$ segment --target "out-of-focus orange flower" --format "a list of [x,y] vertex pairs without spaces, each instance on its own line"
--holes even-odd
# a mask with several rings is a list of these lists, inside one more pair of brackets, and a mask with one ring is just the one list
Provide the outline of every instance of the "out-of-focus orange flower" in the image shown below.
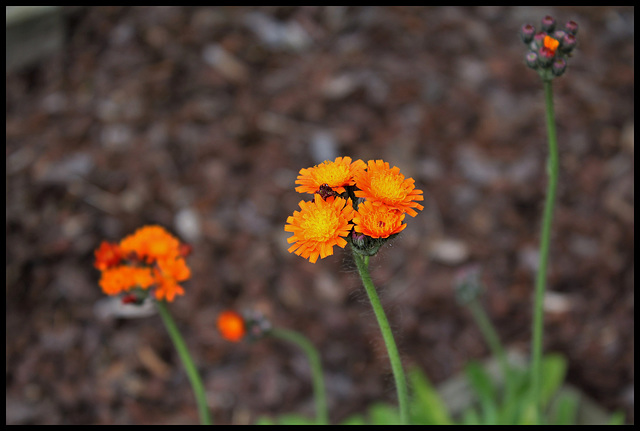
[[355,226],[354,230],[372,238],[386,238],[403,230],[407,225],[402,223],[406,215],[399,211],[384,205],[375,205],[369,201],[365,201],[359,205],[358,210],[353,219]]
[[354,212],[350,199],[346,201],[339,197],[330,197],[325,200],[315,194],[313,202],[300,201],[299,205],[302,211],[295,211],[293,216],[288,217],[284,230],[295,234],[286,240],[290,243],[295,243],[287,250],[308,259],[314,264],[319,257],[324,258],[333,254],[334,245],[344,248],[348,242],[343,238],[349,234],[352,226],[350,222]]
[[161,258],[174,257],[180,254],[180,244],[179,240],[169,233],[161,226],[152,225],[145,226],[137,230],[133,234],[126,237],[120,242],[120,248],[125,255],[134,254],[140,259],[144,259],[149,263]]
[[155,281],[149,268],[123,265],[106,269],[102,273],[99,283],[104,293],[108,295],[116,295],[129,290],[133,288],[138,287],[145,289],[150,287]]
[[137,287],[144,289],[155,287],[154,292],[156,299],[172,302],[176,295],[184,295],[184,289],[177,283],[189,279],[191,274],[184,258],[190,251],[188,245],[183,244],[163,228],[159,226],[144,226],[122,240],[119,245],[103,242],[95,252],[96,258],[95,267],[102,271],[100,282],[103,292],[109,295],[116,295]]
[[190,278],[191,273],[183,258],[165,258],[158,260],[156,269],[154,267],[154,274],[157,285],[155,291],[156,299],[160,300],[165,299],[171,303],[175,296],[184,294],[184,289],[176,283]]
[[228,310],[220,314],[217,321],[217,326],[223,338],[232,342],[238,342],[246,335],[247,331],[244,319],[240,314],[234,311]]
[[367,199],[375,205],[383,204],[415,217],[418,212],[414,209],[422,210],[424,207],[416,202],[423,200],[422,191],[415,188],[415,181],[411,178],[405,178],[397,167],[390,168],[388,163],[381,160],[370,160],[367,165],[367,170],[359,172],[356,176],[356,185],[360,190],[355,190],[355,196]]
[[119,246],[116,244],[103,241],[100,245],[98,249],[96,249],[94,253],[96,259],[94,264],[95,268],[102,271],[115,266],[119,264],[122,258],[122,253]]
[[365,163],[361,160],[357,160],[352,163],[351,157],[339,157],[334,161],[326,161],[320,164],[310,168],[301,169],[298,177],[295,183],[300,185],[295,190],[301,193],[316,193],[322,185],[326,185],[339,195],[345,191],[345,186],[354,185],[354,175],[365,168]]

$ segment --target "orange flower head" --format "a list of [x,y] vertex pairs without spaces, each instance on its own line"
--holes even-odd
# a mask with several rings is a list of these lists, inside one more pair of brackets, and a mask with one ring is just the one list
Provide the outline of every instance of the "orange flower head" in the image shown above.
[[184,289],[176,282],[187,280],[191,275],[190,270],[183,258],[173,258],[172,257],[159,259],[156,266],[153,271],[156,284],[155,295],[157,300],[165,300],[169,302],[173,301],[176,295],[184,295]]
[[560,42],[557,40],[547,35],[544,39],[543,44],[543,46],[549,50],[552,56],[553,55],[554,55],[559,46]]
[[241,315],[235,311],[227,310],[220,314],[217,321],[217,326],[223,338],[232,342],[238,342],[246,335],[247,331],[245,321]]
[[365,201],[359,205],[358,210],[353,219],[355,226],[354,230],[358,232],[373,238],[386,238],[403,230],[407,225],[402,223],[406,215],[398,211],[385,205],[375,205],[370,201]]
[[388,163],[381,160],[370,160],[367,165],[367,170],[359,172],[356,177],[356,185],[360,190],[355,190],[355,196],[367,199],[375,205],[383,204],[415,217],[417,213],[415,209],[422,210],[424,207],[416,202],[423,200],[422,191],[415,188],[415,181],[411,178],[406,179],[397,167],[390,168]]
[[333,254],[333,245],[344,248],[348,242],[344,239],[349,233],[352,226],[350,222],[354,213],[350,199],[346,201],[339,197],[330,197],[325,200],[316,194],[313,201],[309,202],[301,201],[299,205],[302,211],[294,211],[293,216],[288,217],[284,230],[295,234],[286,240],[290,243],[295,243],[287,250],[308,259],[314,264],[319,257],[324,258]]
[[117,295],[133,288],[138,287],[145,289],[149,288],[155,281],[149,268],[122,265],[115,267],[106,269],[102,273],[99,283],[104,293],[108,295]]
[[122,253],[119,246],[116,244],[103,241],[100,245],[98,249],[96,249],[94,253],[96,259],[94,264],[95,268],[102,271],[107,269],[118,265],[122,259]]
[[149,264],[160,258],[177,256],[181,252],[179,240],[166,231],[163,227],[155,225],[145,226],[137,230],[133,234],[126,237],[120,242],[120,247],[125,255],[134,254],[141,259],[145,259]]
[[313,167],[300,170],[300,174],[295,183],[300,185],[295,190],[301,193],[315,193],[324,185],[329,187],[338,194],[345,192],[345,186],[354,185],[354,175],[365,168],[365,163],[361,160],[357,160],[352,163],[351,157],[339,157],[334,161],[326,161]]
[[144,226],[122,240],[119,245],[103,242],[95,252],[96,258],[95,267],[103,272],[99,283],[104,293],[110,295],[117,295],[135,288],[150,289],[153,285],[156,299],[172,302],[176,295],[184,295],[184,289],[177,283],[188,279],[191,275],[190,270],[184,259],[190,250],[160,226]]

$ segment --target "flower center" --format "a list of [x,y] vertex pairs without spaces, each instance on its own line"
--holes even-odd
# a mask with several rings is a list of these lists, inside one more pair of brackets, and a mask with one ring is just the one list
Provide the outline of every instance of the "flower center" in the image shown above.
[[407,193],[403,185],[404,179],[402,176],[388,172],[384,172],[374,176],[371,179],[371,188],[373,193],[380,198],[395,202],[404,200],[407,195]]
[[318,208],[318,210],[306,215],[301,225],[305,233],[306,238],[310,240],[325,241],[334,235],[338,227],[339,219],[333,210],[329,207],[325,208]]
[[349,170],[347,166],[334,163],[326,163],[318,166],[315,171],[315,178],[320,183],[325,183],[332,187],[341,185],[348,181],[350,176]]
[[393,210],[388,210],[379,208],[375,210],[367,210],[361,213],[361,220],[362,226],[367,233],[372,236],[377,238],[382,237],[387,237],[399,228],[402,222],[402,218],[401,214]]

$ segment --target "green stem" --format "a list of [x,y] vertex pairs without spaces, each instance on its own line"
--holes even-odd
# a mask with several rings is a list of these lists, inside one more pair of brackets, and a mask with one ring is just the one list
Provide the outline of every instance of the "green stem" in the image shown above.
[[189,352],[185,342],[178,329],[164,301],[157,301],[156,305],[160,315],[172,341],[180,357],[192,387],[196,400],[201,424],[206,425],[211,425],[212,421],[207,404],[204,386]]
[[273,328],[267,334],[293,343],[302,349],[307,356],[309,361],[312,374],[313,386],[316,409],[316,420],[318,425],[325,425],[329,424],[328,412],[322,367],[319,353],[308,339],[298,332],[277,328]]
[[353,253],[358,270],[366,291],[370,300],[386,345],[395,381],[397,392],[400,414],[400,419],[402,424],[409,424],[409,416],[408,393],[406,380],[399,354],[390,326],[371,278],[369,271],[369,256],[364,256],[353,249]]
[[468,305],[477,324],[494,357],[496,357],[501,366],[506,386],[510,380],[510,368],[508,364],[506,353],[503,348],[498,335],[495,329],[485,311],[482,307],[478,299],[473,299]]
[[[502,372],[504,388],[503,398],[505,402],[505,406],[513,406],[510,402],[514,397],[516,390],[516,384],[508,358],[493,324],[481,304],[478,298],[473,298],[468,305],[477,324],[494,357],[498,360]],[[508,423],[512,423],[513,409],[506,408],[503,413],[505,415],[504,420]]]
[[536,420],[540,423],[542,408],[541,404],[542,362],[543,330],[543,319],[544,315],[543,304],[547,278],[547,269],[553,213],[558,179],[559,167],[556,129],[553,102],[552,80],[543,80],[544,88],[549,151],[547,168],[549,177],[541,232],[539,263],[536,280],[533,322],[532,355],[532,369],[531,380],[533,401],[536,407]]

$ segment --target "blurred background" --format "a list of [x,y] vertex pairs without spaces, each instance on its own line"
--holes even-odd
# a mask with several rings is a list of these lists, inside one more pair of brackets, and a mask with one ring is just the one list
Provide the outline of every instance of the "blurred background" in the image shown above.
[[376,401],[395,401],[395,388],[378,327],[347,250],[313,264],[287,251],[285,220],[306,197],[293,191],[298,170],[338,156],[389,161],[425,191],[424,209],[397,239],[372,260],[373,276],[396,335],[405,366],[419,366],[437,385],[458,374],[467,361],[490,356],[468,310],[456,304],[452,284],[457,273],[471,263],[481,266],[485,288],[482,299],[507,348],[528,354],[533,285],[546,176],[547,145],[541,81],[524,63],[525,48],[517,34],[522,23],[538,24],[545,14],[579,23],[578,46],[565,75],[554,82],[561,169],[546,303],[545,351],[563,353],[569,360],[568,380],[608,410],[622,410],[634,421],[634,7],[492,8],[424,7],[95,7],[50,9],[9,20],[16,11],[7,9],[6,153],[6,424],[154,424],[199,422],[191,388],[159,316],[131,319],[118,318],[100,289],[92,255],[102,240],[116,241],[145,224],[161,224],[193,246],[187,292],[170,307],[199,366],[216,423],[250,424],[258,415],[291,412],[313,415],[312,391],[306,359],[296,348],[274,340],[237,344],[222,341],[214,325],[223,308],[260,310],[276,325],[305,333],[322,352],[332,421],[339,421]]

